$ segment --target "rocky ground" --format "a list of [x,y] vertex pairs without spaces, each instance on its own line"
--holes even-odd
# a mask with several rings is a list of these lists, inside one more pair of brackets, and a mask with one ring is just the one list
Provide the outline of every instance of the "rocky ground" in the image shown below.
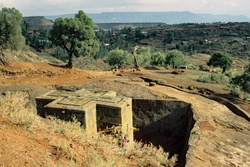
[[[0,66],[0,84],[1,92],[9,90],[16,90],[28,92],[33,103],[35,97],[44,93],[51,89],[60,88],[61,86],[68,87],[82,87],[90,89],[113,90],[118,92],[118,94],[135,98],[154,99],[164,99],[175,98],[192,104],[195,125],[191,131],[186,158],[186,166],[212,166],[241,166],[245,167],[250,166],[250,123],[249,119],[250,111],[250,103],[236,100],[234,101],[242,110],[247,117],[244,118],[235,114],[224,105],[216,101],[210,99],[211,96],[223,95],[225,99],[229,93],[227,89],[222,89],[212,85],[206,85],[195,81],[184,76],[171,74],[171,70],[161,69],[143,69],[140,71],[127,70],[122,72],[104,71],[89,71],[77,69],[67,69],[50,65],[47,63],[20,63],[16,62],[7,67]],[[38,147],[38,149],[42,147],[46,148],[46,142],[43,136],[39,136],[23,133],[21,129],[0,123],[0,163],[5,158],[16,157],[16,163],[18,163],[18,157],[24,154],[27,155],[34,154],[34,147]],[[28,137],[29,142],[22,142],[23,146],[17,141],[25,141]],[[37,155],[37,159],[43,161],[43,159]],[[11,163],[6,166],[17,166]],[[149,87],[149,81],[153,85]]]

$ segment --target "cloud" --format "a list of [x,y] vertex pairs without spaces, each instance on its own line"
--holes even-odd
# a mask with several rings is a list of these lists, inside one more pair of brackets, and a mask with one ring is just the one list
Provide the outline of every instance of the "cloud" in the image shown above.
[[118,0],[58,0],[26,0],[22,1],[18,0],[0,0],[0,5],[2,2],[5,7],[14,7],[26,16],[29,15],[51,15],[73,13],[77,13],[78,10],[82,10],[88,13],[112,12],[123,11],[127,12],[132,11],[159,11],[163,12],[170,11],[188,11],[198,13],[228,14],[237,15],[243,14],[250,17],[250,12],[249,8],[250,4],[250,0],[184,0],[186,1],[180,0],[128,0],[124,1]]

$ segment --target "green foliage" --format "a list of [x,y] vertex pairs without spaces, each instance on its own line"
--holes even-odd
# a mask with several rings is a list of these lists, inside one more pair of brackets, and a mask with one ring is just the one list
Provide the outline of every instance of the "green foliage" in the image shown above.
[[163,40],[163,43],[166,44],[171,44],[173,42],[174,38],[174,34],[175,33],[171,32],[167,34],[166,34]]
[[245,68],[245,73],[250,74],[250,64],[248,64]]
[[[36,29],[33,30],[33,34],[32,35],[27,33],[25,29],[27,28],[23,27],[23,34],[25,34],[26,42],[27,43],[38,51],[41,51],[43,49],[52,48],[53,45],[52,45],[51,41],[48,40],[48,32],[47,30],[42,28]],[[27,24],[29,23],[24,23],[24,25]]]
[[166,65],[170,65],[173,68],[179,68],[179,67],[187,64],[187,60],[186,57],[181,51],[177,50],[173,50],[169,52],[166,58],[165,63]]
[[52,43],[66,50],[67,54],[68,52],[69,60],[67,66],[71,68],[72,66],[72,57],[74,56],[78,57],[79,56],[88,56],[96,54],[99,50],[99,45],[97,41],[95,39],[95,34],[93,30],[93,24],[92,19],[87,16],[84,12],[80,10],[75,16],[74,18],[60,18],[56,19],[51,31],[50,32],[50,39]]
[[164,54],[163,54],[160,52],[155,52],[157,53],[153,53],[151,57],[151,62],[149,63],[153,66],[163,66],[164,64],[165,59],[166,59]]
[[221,83],[225,84],[229,83],[229,78],[223,75],[216,74],[213,74],[209,75],[204,75],[200,76],[198,80],[199,82],[208,83],[214,83],[221,84]]
[[132,50],[133,46],[133,42],[132,44],[123,33],[131,33],[131,28],[125,29],[127,28],[124,28],[117,33],[113,30],[105,31],[101,30],[96,32],[96,35],[99,42],[100,40],[101,45],[100,46],[100,50],[95,56],[95,58],[101,58],[107,55],[108,52],[117,48],[124,50]]
[[[161,51],[171,50],[175,48],[189,55],[193,54],[195,52],[207,54],[213,54],[213,51],[224,51],[232,55],[239,57],[243,57],[247,58],[250,52],[249,45],[245,34],[249,31],[249,23],[215,23],[210,25],[202,24],[192,24],[170,25],[156,26],[152,24],[151,27],[147,26],[138,28],[134,28],[139,25],[128,23],[126,28],[120,29],[120,25],[124,27],[124,24],[118,25],[106,24],[108,25],[98,26],[101,28],[111,29],[107,31],[100,31],[96,32],[98,35],[98,39],[100,42],[105,44],[110,43],[109,47],[103,47],[98,57],[102,57],[111,50],[118,48],[129,51],[131,48],[130,46],[145,44],[154,49],[154,51]],[[220,29],[220,27],[225,27],[229,28],[229,32],[227,37],[220,37],[226,32],[224,28]],[[237,40],[233,40],[231,35],[235,34],[235,33],[239,34]],[[188,29],[188,31],[183,31],[183,29]],[[107,49],[107,52],[104,50]]]
[[134,35],[135,39],[136,43],[137,42],[145,37],[145,36],[142,32],[140,28],[137,28],[135,31]]
[[118,66],[116,67],[121,68],[125,66],[130,66],[132,63],[132,55],[126,51],[118,49],[114,50],[113,50],[108,53],[108,60],[107,58],[108,63],[112,66]]
[[202,75],[202,77],[201,75],[197,81],[205,83],[211,83],[211,76],[206,76]]
[[231,88],[231,94],[235,96],[239,97],[241,93],[241,89],[239,85],[234,85],[234,84],[230,86]]
[[237,76],[233,78],[232,77],[231,84],[240,86],[240,88],[244,91],[248,93],[250,93],[250,64],[247,66],[246,67],[244,73],[244,74]]
[[229,70],[232,64],[232,61],[228,54],[224,52],[215,52],[209,60],[208,64],[209,66],[213,65],[215,67],[221,67],[222,69],[222,73],[223,73],[227,70]]
[[230,71],[227,71],[225,75],[231,79],[237,76],[243,74],[233,70],[228,70]]
[[150,47],[140,47],[137,51],[137,60],[139,65],[148,65],[151,59],[151,51]]
[[200,65],[199,68],[199,70],[204,71],[209,71],[209,66],[205,65]]
[[157,31],[153,30],[155,31],[149,31],[147,36],[150,38],[151,37],[156,37],[157,35]]
[[25,49],[25,39],[22,35],[21,24],[22,19],[22,15],[19,11],[14,8],[2,8],[0,11],[0,49],[1,53],[4,49],[11,49],[16,50]]
[[200,49],[199,45],[195,43],[192,43],[188,45],[188,50],[192,53],[196,51],[199,51]]
[[65,62],[67,61],[68,57],[67,53],[65,52],[66,51],[59,47],[56,47],[54,55],[53,53],[52,56],[56,58]]

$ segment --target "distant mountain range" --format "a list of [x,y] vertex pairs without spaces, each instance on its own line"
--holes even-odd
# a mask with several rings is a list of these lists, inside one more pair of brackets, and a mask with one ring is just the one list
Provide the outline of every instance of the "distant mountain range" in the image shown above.
[[[102,12],[104,13],[89,14],[87,13],[88,16],[91,17],[94,23],[145,23],[145,22],[149,23],[154,22],[170,24],[191,23],[204,23],[225,22],[250,22],[250,18],[247,17],[243,15],[239,15],[235,16],[235,15],[222,14],[218,15],[210,14],[199,14],[188,12]],[[66,18],[74,17],[74,14],[64,14],[66,15],[50,16],[43,16],[46,18],[53,21],[57,18],[59,17]]]

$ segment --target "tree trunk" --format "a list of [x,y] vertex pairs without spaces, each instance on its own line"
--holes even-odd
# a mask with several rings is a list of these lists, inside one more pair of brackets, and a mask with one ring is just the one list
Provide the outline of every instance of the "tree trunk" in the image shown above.
[[136,52],[139,47],[140,46],[135,46],[134,49],[133,54],[135,66],[136,70],[140,71],[139,65],[136,57]]
[[5,66],[9,65],[9,63],[5,58],[5,56],[3,52],[1,50],[0,57],[0,65],[4,65]]
[[135,55],[133,55],[134,57],[135,66],[136,70],[139,70],[139,67],[137,59]]
[[67,64],[66,65],[67,68],[72,68],[73,66],[72,61],[73,53],[69,53],[69,60]]
[[221,68],[223,69],[222,73],[224,74],[226,70],[226,68],[225,67]]

